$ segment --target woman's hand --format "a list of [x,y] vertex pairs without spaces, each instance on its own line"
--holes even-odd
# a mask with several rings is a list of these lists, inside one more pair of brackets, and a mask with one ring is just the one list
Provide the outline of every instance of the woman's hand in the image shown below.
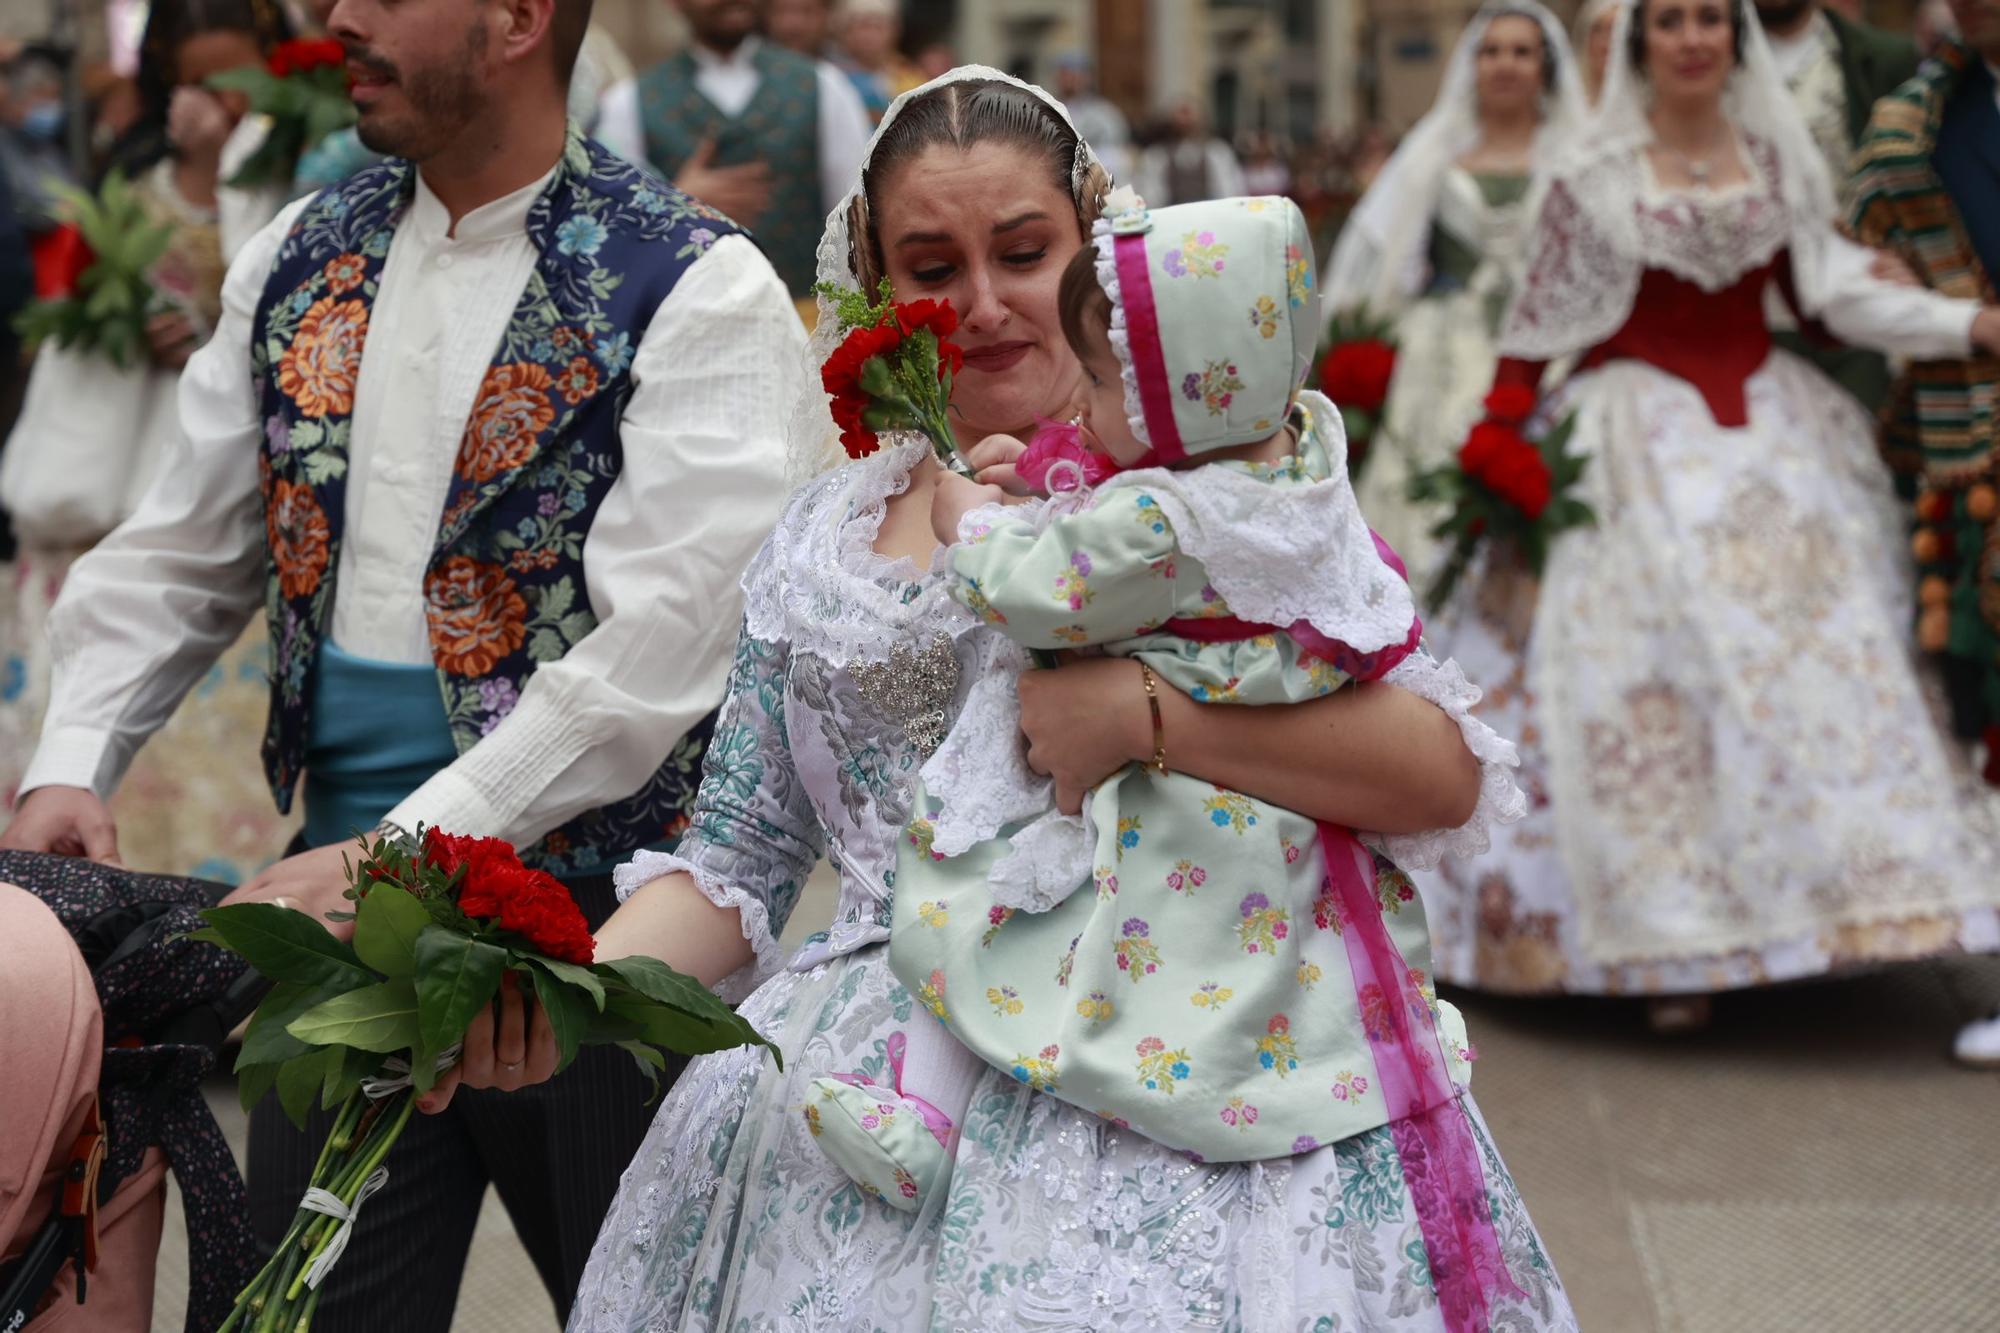
[[460,1062],[442,1075],[431,1091],[417,1098],[417,1108],[427,1114],[443,1112],[460,1086],[514,1091],[549,1080],[555,1073],[560,1054],[546,1013],[524,995],[516,973],[510,970],[504,974],[496,1001],[474,1019],[465,1034]]
[[1054,779],[1057,806],[1064,814],[1079,814],[1086,792],[1130,763],[1152,757],[1150,713],[1138,664],[1130,659],[1095,658],[1073,661],[1057,669],[1023,671],[1018,685],[1022,730],[1028,742],[1028,763],[1033,770]]
[[151,359],[156,366],[170,370],[179,370],[185,367],[196,346],[196,331],[188,316],[178,311],[165,311],[148,318],[145,329]]
[[1007,500],[1006,494],[996,485],[983,485],[947,469],[942,471],[932,493],[930,516],[933,533],[940,544],[948,546],[959,542],[959,523],[965,514],[982,506]]
[[1014,462],[1027,449],[1025,443],[1011,435],[997,434],[986,437],[962,454],[978,482],[999,487],[1010,495],[1020,497],[1032,496],[1036,493],[1022,481],[1015,469]]

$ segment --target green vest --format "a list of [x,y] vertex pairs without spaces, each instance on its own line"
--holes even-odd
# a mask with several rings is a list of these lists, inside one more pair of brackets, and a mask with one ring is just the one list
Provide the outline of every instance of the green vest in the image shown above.
[[716,139],[715,166],[731,166],[760,160],[770,168],[772,185],[770,203],[763,217],[735,220],[749,228],[794,297],[811,295],[815,279],[817,246],[823,227],[818,140],[818,73],[814,60],[765,42],[751,56],[761,78],[755,94],[738,117],[727,117],[696,88],[694,58],[685,51],[644,74],[639,81],[642,121],[650,163],[671,181],[704,137]]

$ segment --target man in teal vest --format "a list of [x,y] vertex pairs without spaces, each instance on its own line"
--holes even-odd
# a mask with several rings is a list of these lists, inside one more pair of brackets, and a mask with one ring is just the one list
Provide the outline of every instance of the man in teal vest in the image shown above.
[[635,162],[648,163],[687,193],[749,228],[796,299],[812,295],[817,247],[826,214],[838,205],[858,173],[873,128],[857,92],[836,67],[763,40],[756,32],[757,14],[749,0],[673,0],[691,29],[690,47],[632,81],[608,89],[601,105],[597,132],[607,147]]
[[[505,839],[568,885],[594,928],[616,907],[610,870],[639,848],[670,846],[685,826],[740,620],[740,574],[784,503],[784,423],[802,385],[803,335],[782,283],[754,244],[723,217],[578,134],[565,117],[565,92],[590,12],[589,0],[337,0],[328,27],[346,48],[362,141],[385,160],[289,207],[245,245],[225,280],[223,320],[180,380],[181,440],[137,514],[73,567],[49,623],[57,665],[44,730],[3,845],[116,859],[116,832],[104,802],[129,760],[255,614],[267,617],[272,657],[264,770],[280,808],[303,789],[305,844],[231,897],[286,901],[317,916],[340,907],[353,831],[432,828]],[[496,1186],[560,1316],[566,1312],[617,1181],[652,1118],[645,1084],[630,1061],[585,1053],[561,1076],[524,1094],[479,1091],[413,1121],[387,1162],[397,1184],[370,1205],[316,1312],[318,1333],[449,1328],[461,1270],[488,1184]],[[331,1121],[295,1132],[268,1099],[250,1117],[252,1223],[267,1246],[283,1237]],[[516,1089],[538,1072],[507,1038],[465,1058],[473,1082]]]

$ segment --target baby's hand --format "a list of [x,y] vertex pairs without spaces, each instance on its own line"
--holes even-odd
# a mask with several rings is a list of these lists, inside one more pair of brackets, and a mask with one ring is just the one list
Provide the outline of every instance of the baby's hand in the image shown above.
[[1028,448],[1020,439],[1003,433],[985,437],[962,454],[977,481],[998,486],[1014,496],[1031,496],[1035,492],[1019,478],[1013,463]]
[[941,544],[952,545],[959,541],[959,522],[965,514],[984,505],[1005,501],[1005,494],[998,485],[982,485],[947,469],[942,474],[933,492],[931,508],[931,521],[934,534]]

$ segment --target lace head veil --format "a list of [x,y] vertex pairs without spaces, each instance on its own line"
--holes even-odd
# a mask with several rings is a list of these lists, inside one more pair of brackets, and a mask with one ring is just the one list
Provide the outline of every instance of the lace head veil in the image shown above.
[[[858,260],[869,239],[854,234],[855,221],[866,222],[865,177],[878,145],[908,106],[953,83],[992,82],[1018,87],[1048,107],[1074,134],[1075,126],[1063,105],[1046,91],[988,66],[968,65],[957,68],[894,99],[866,149],[861,170],[849,192],[828,216],[817,252],[816,283],[856,290],[862,283]],[[844,460],[820,376],[821,367],[841,340],[831,302],[823,293],[818,298],[818,320],[806,354],[805,380],[788,426],[788,479],[794,487]],[[1104,178],[1094,151],[1079,137],[1070,180],[1080,217],[1095,213],[1096,199],[1084,199]]]
[[1487,29],[1497,17],[1531,17],[1541,29],[1547,58],[1554,62],[1555,79],[1545,95],[1533,163],[1537,169],[1584,123],[1588,110],[1577,64],[1562,24],[1538,0],[1493,0],[1476,13],[1457,43],[1433,107],[1403,139],[1347,223],[1323,274],[1324,306],[1333,313],[1366,303],[1375,314],[1390,314],[1412,296],[1423,279],[1422,264],[1442,179],[1454,162],[1478,145],[1481,133],[1477,102],[1477,57]]

